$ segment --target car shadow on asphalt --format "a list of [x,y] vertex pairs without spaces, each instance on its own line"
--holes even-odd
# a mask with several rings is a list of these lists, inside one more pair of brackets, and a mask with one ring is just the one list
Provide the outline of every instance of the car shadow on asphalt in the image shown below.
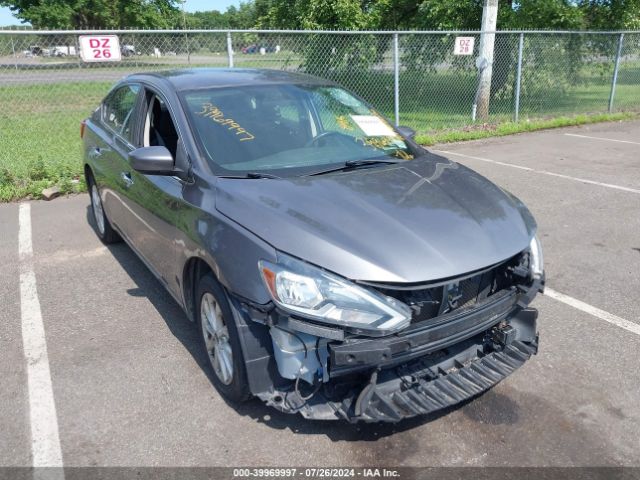
[[[351,424],[343,420],[331,421],[307,420],[300,415],[285,414],[265,405],[256,397],[242,404],[233,403],[221,396],[227,405],[239,414],[250,418],[271,428],[282,430],[287,429],[294,433],[314,435],[324,435],[333,441],[374,441],[403,431],[410,430],[424,424],[435,420],[462,406],[466,403],[430,415],[408,419],[395,423],[365,423]],[[136,288],[126,290],[129,295],[137,297],[146,297],[158,312],[175,338],[179,340],[205,374],[214,389],[213,373],[206,355],[201,346],[197,329],[167,290],[126,243],[107,244],[108,250],[135,283]],[[89,225],[95,230],[95,224],[90,206],[88,205],[86,215]]]

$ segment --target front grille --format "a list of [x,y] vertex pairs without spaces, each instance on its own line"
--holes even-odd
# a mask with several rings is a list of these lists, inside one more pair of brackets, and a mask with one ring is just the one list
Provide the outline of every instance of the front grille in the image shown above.
[[478,303],[497,293],[511,288],[525,281],[528,275],[528,266],[529,259],[528,252],[523,252],[504,262],[474,275],[469,276],[465,275],[444,281],[434,282],[427,284],[409,286],[405,285],[391,285],[376,286],[377,290],[410,306],[413,312],[412,323],[428,320],[453,311],[471,309]]

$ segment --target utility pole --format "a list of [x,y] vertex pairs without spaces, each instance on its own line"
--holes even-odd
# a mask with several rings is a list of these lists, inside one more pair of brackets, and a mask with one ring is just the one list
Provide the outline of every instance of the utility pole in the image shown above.
[[489,106],[491,87],[493,59],[494,55],[495,33],[484,33],[487,32],[495,32],[497,24],[498,0],[484,0],[481,30],[482,31],[480,39],[479,54],[476,64],[479,70],[479,82],[476,96],[477,112],[478,118],[483,121],[487,121],[489,114]]

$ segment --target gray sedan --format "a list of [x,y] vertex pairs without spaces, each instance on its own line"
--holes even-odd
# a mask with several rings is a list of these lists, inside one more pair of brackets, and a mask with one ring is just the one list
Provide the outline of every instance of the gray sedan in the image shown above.
[[90,118],[82,123],[85,171],[97,233],[106,244],[124,239],[162,283],[198,328],[211,365],[213,382],[222,395],[238,403],[255,395],[278,410],[316,419],[344,419],[350,421],[395,421],[444,409],[488,390],[538,352],[537,311],[528,305],[544,284],[542,253],[532,215],[518,199],[469,169],[417,146],[410,128],[393,126],[366,102],[336,84],[310,76],[269,70],[197,69],[131,75],[116,84]]

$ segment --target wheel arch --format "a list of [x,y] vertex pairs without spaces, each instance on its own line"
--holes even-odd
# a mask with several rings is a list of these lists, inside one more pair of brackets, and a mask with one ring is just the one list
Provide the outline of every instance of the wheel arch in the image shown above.
[[283,380],[279,375],[273,352],[269,330],[265,325],[254,322],[248,317],[246,312],[242,312],[237,303],[216,273],[216,269],[204,258],[197,256],[192,256],[184,263],[182,285],[184,304],[184,309],[190,321],[194,323],[197,319],[197,296],[198,282],[203,276],[210,274],[214,281],[219,284],[228,302],[239,338],[241,352],[247,371],[247,378],[250,390],[254,394],[267,391],[273,388],[274,382],[279,385]]
[[88,189],[90,177],[91,178],[95,178],[91,167],[88,163],[84,163],[84,171],[85,181]]
[[193,256],[188,259],[183,267],[182,280],[182,292],[185,306],[185,310],[190,321],[195,323],[196,317],[196,294],[198,282],[203,276],[210,273],[216,282],[220,283],[214,270],[208,262],[199,256]]

